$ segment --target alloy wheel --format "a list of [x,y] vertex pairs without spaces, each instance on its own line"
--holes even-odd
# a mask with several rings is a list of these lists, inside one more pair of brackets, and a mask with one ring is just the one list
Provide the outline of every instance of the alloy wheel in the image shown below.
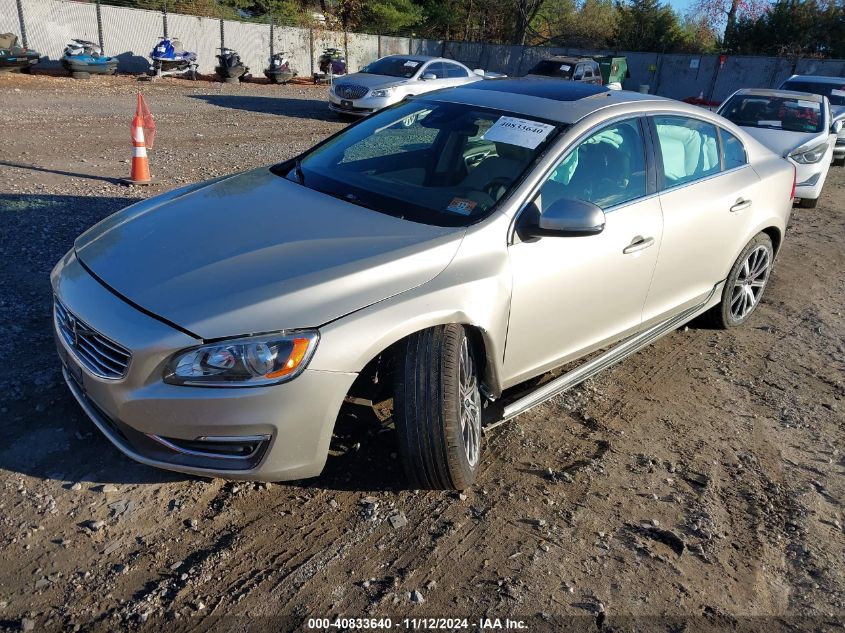
[[736,321],[741,321],[751,313],[759,301],[769,277],[771,258],[770,251],[766,246],[760,245],[750,252],[739,271],[732,291],[730,309],[731,317]]
[[479,460],[480,452],[481,420],[481,403],[479,387],[473,360],[467,339],[463,338],[461,345],[459,364],[459,379],[460,419],[465,453],[470,467],[474,469]]

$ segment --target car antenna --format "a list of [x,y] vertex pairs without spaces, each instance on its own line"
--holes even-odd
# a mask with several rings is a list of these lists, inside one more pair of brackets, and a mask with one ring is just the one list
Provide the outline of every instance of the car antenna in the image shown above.
[[299,184],[304,184],[304,173],[301,167],[301,159],[296,157],[295,164],[295,174],[297,177]]

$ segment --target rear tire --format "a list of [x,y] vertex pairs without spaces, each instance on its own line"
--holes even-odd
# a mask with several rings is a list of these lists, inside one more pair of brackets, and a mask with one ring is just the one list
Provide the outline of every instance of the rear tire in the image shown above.
[[481,400],[475,359],[471,343],[462,325],[450,324],[427,329],[409,336],[400,350],[394,394],[394,415],[402,464],[411,486],[426,489],[463,489],[473,484],[480,460],[481,443]]
[[721,329],[726,329],[742,325],[749,319],[759,304],[770,276],[774,259],[774,254],[771,239],[764,233],[760,233],[745,247],[731,269],[726,280],[720,303],[707,312],[706,316],[712,325]]
[[814,199],[810,199],[802,198],[798,206],[801,208],[811,209],[816,207],[818,202],[818,198]]

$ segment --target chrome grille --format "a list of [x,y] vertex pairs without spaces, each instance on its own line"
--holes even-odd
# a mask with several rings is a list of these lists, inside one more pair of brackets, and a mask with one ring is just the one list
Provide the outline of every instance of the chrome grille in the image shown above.
[[361,98],[366,95],[369,90],[366,86],[348,83],[336,83],[334,89],[335,93],[339,98],[352,100]]
[[59,300],[55,298],[54,305],[55,323],[58,331],[67,346],[73,353],[76,359],[92,373],[97,376],[106,379],[118,379],[124,377],[131,358],[131,353],[124,347],[100,334],[77,317],[64,306]]

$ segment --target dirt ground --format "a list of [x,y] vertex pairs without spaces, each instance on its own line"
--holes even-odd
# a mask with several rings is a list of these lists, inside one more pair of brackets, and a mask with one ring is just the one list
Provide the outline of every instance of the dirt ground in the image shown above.
[[[725,333],[693,325],[677,331],[595,379],[487,434],[484,459],[476,487],[461,494],[407,490],[396,460],[393,434],[363,412],[347,416],[323,476],[307,481],[265,486],[200,479],[151,469],[124,458],[84,416],[61,379],[52,339],[49,270],[84,229],[132,201],[186,183],[287,158],[345,125],[326,111],[324,87],[253,85],[231,86],[174,79],[147,84],[121,77],[81,82],[63,78],[4,76],[0,78],[0,354],[0,611],[0,630],[171,628],[197,630],[309,630],[308,617],[390,618],[398,630],[431,630],[441,623],[404,618],[460,618],[450,630],[479,630],[484,618],[532,631],[844,630],[845,610],[845,535],[843,531],[845,404],[845,169],[833,167],[818,209],[796,209],[765,300],[747,327]],[[159,126],[151,167],[159,183],[147,188],[123,188],[115,179],[128,175],[134,94],[141,87]],[[340,621],[338,630],[366,624]]]

